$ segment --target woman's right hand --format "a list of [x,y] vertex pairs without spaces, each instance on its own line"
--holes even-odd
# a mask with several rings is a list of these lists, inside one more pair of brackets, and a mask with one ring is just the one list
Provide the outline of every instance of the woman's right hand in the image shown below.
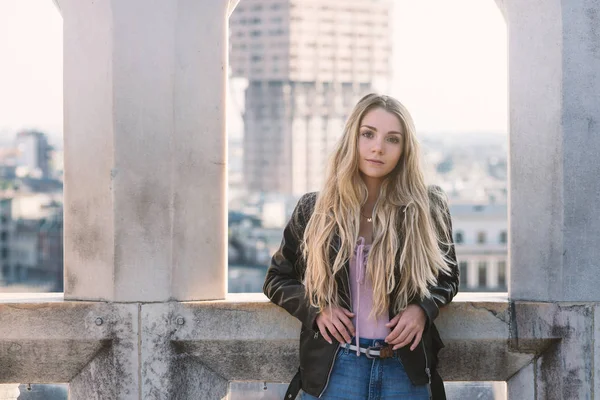
[[333,335],[339,343],[350,343],[352,337],[356,334],[351,319],[355,314],[342,307],[327,307],[316,317],[316,323],[323,338],[331,344],[332,344],[332,340],[329,334]]

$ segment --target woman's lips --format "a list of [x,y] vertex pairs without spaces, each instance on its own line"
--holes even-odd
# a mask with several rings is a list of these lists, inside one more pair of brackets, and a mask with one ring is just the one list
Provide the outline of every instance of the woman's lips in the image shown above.
[[370,159],[367,159],[367,162],[371,163],[369,164],[378,165],[383,165],[384,163],[382,161]]

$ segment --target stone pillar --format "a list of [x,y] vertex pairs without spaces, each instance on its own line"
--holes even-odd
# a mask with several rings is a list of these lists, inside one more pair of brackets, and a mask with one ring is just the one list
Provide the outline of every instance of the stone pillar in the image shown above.
[[557,0],[524,2],[507,0],[499,3],[504,3],[509,35],[510,151],[510,297],[515,304],[513,317],[521,322],[514,326],[513,334],[516,341],[535,321],[519,318],[520,304],[534,301],[555,303],[560,310],[546,327],[562,338],[560,343],[551,347],[527,370],[516,375],[508,382],[510,398],[560,399],[593,398],[594,373],[600,366],[594,363],[594,336],[598,340],[598,329],[591,318],[585,324],[586,318],[593,314],[599,300],[600,220],[600,90],[600,3],[593,1],[570,2]]
[[104,300],[116,302],[223,299],[226,293],[226,165],[225,106],[227,63],[227,19],[237,0],[204,1],[196,0],[111,0],[99,1],[57,0],[64,22],[65,260],[65,298],[71,300]]
[[510,65],[510,151],[511,293],[511,297],[517,299],[547,301],[600,301],[600,275],[597,270],[600,253],[600,179],[600,48],[599,3],[591,1],[569,2],[554,1],[508,2]]

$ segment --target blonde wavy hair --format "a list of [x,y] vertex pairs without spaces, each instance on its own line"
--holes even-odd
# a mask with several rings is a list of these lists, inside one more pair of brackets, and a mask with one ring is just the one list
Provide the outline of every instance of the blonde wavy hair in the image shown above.
[[310,303],[321,310],[330,305],[341,306],[336,279],[352,255],[359,236],[360,210],[367,200],[368,194],[367,188],[359,174],[358,138],[361,121],[368,112],[376,108],[381,108],[397,116],[403,128],[403,153],[394,170],[384,178],[373,212],[373,240],[367,261],[367,273],[373,285],[373,306],[371,316],[381,316],[388,311],[390,297],[395,314],[403,310],[414,297],[431,296],[427,286],[435,284],[439,273],[450,273],[448,251],[451,240],[448,236],[447,224],[449,224],[446,202],[442,190],[428,190],[421,170],[419,145],[415,135],[414,123],[407,109],[397,100],[389,96],[370,94],[361,99],[353,109],[345,125],[343,133],[330,159],[323,189],[317,197],[314,211],[305,229],[302,250],[306,265],[304,283]]

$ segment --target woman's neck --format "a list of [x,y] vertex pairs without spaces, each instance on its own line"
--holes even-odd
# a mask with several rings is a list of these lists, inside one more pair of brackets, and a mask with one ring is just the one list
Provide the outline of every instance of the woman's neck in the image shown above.
[[366,202],[363,207],[363,210],[367,212],[367,213],[371,213],[373,209],[378,198],[381,185],[382,181],[379,179],[374,179],[363,175],[362,177],[363,181],[367,187],[368,195]]

